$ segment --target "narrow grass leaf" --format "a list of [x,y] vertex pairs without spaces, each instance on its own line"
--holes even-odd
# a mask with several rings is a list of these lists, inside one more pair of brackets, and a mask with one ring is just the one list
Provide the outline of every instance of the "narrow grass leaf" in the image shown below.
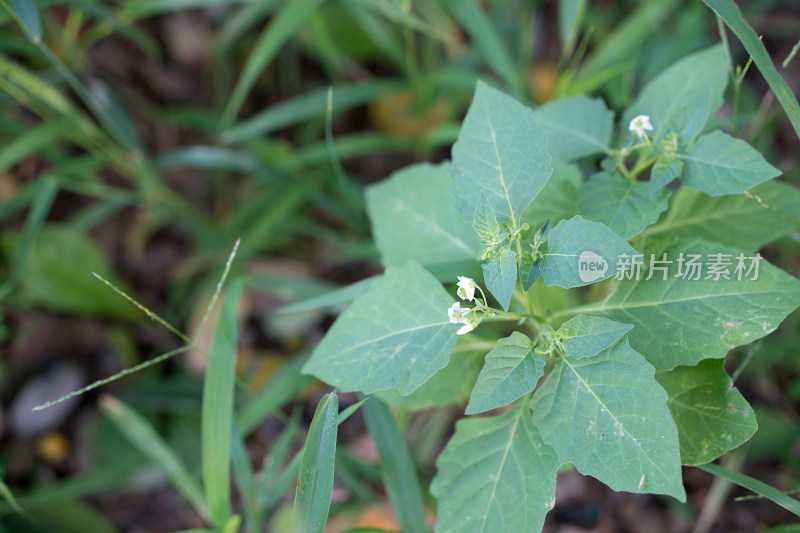
[[131,408],[114,397],[108,396],[103,396],[100,401],[100,409],[123,435],[143,454],[164,470],[176,489],[195,509],[203,518],[210,518],[210,513],[203,498],[201,490],[178,457],[173,452],[148,421]]
[[699,465],[698,468],[714,475],[728,480],[767,499],[780,506],[797,516],[800,517],[800,503],[797,499],[793,498],[773,487],[751,477],[716,464]]
[[332,393],[324,396],[320,401],[311,424],[301,459],[295,503],[295,511],[306,533],[320,533],[324,531],[331,502],[337,433],[338,397]]
[[324,0],[294,0],[285,4],[279,13],[272,19],[255,44],[252,51],[245,64],[240,78],[237,83],[223,113],[222,124],[224,128],[231,124],[240,111],[247,95],[264,69],[283,45],[305,22],[308,17],[321,5]]
[[770,56],[761,40],[753,29],[744,18],[736,3],[731,0],[703,0],[705,4],[713,10],[727,25],[740,40],[773,91],[788,117],[795,130],[796,134],[800,137],[800,106],[785,80],[781,77],[774,65]]
[[237,336],[237,306],[242,287],[242,280],[236,280],[231,285],[225,297],[212,341],[204,382],[202,409],[202,460],[205,497],[214,523],[221,527],[229,519],[230,507],[230,463],[231,433],[233,429],[233,404],[236,374]]
[[364,418],[369,432],[376,446],[380,459],[381,474],[390,500],[403,533],[425,533],[429,531],[426,524],[426,518],[421,489],[416,468],[407,443],[397,426],[395,419],[385,404],[376,398],[373,398],[363,406]]
[[8,6],[21,25],[26,36],[35,43],[41,41],[42,29],[40,19],[36,4],[34,0],[8,0]]

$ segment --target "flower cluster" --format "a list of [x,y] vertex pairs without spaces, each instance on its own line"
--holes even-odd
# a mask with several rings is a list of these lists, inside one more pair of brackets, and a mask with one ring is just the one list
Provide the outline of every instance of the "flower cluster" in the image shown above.
[[[456,324],[464,324],[457,332],[458,335],[463,335],[475,329],[480,322],[483,314],[491,314],[490,309],[485,306],[485,296],[482,290],[473,279],[462,276],[458,276],[458,284],[457,295],[463,300],[475,302],[476,306],[472,308],[465,307],[461,307],[461,302],[454,303],[448,310],[448,314],[450,322]],[[482,299],[474,297],[476,289],[481,292]]]

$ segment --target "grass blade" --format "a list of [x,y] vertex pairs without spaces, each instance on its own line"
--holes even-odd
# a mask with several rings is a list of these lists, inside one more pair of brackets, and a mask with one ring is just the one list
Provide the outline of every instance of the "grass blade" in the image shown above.
[[54,179],[46,179],[41,181],[34,199],[23,230],[19,250],[15,259],[13,269],[8,279],[0,287],[0,302],[13,288],[14,284],[18,281],[26,263],[28,255],[34,240],[44,224],[56,195],[59,189]]
[[516,74],[513,63],[500,38],[487,15],[474,0],[455,0],[450,4],[455,16],[464,27],[478,48],[484,56],[488,64],[503,78],[515,97],[525,99],[524,89],[519,76]]
[[67,120],[57,120],[59,121],[46,122],[18,136],[9,142],[5,143],[0,154],[0,172],[5,172],[11,167],[31,154],[38,153],[55,142],[69,123]]
[[8,4],[4,1],[2,2],[5,6],[19,22],[25,34],[32,42],[36,43],[41,40],[42,31],[40,19],[36,5],[34,0],[8,0]]
[[9,488],[4,481],[0,477],[0,495],[9,505],[16,513],[23,514],[24,510],[19,506],[13,494]]
[[380,458],[380,468],[389,498],[402,529],[406,533],[423,533],[428,532],[422,494],[411,453],[390,411],[384,403],[374,397],[362,406],[367,427],[376,445]]
[[[291,125],[310,118],[322,116],[327,112],[329,88],[313,90],[295,97],[285,100],[238,123],[223,133],[223,138],[229,142],[238,142],[262,136],[283,127]],[[382,95],[403,89],[405,85],[402,81],[385,79],[354,84],[348,83],[333,85],[333,104],[338,112],[364,104]]]
[[222,122],[223,129],[230,125],[238,114],[248,93],[263,70],[281,47],[319,6],[325,0],[295,0],[286,3],[282,10],[271,20],[269,25],[259,38],[245,64],[241,76],[238,81],[223,113]]
[[309,430],[300,465],[295,503],[295,511],[304,528],[307,533],[323,533],[330,506],[333,483],[337,430],[338,398],[335,393],[323,396],[318,405]]
[[238,429],[234,427],[231,432],[231,457],[233,468],[234,478],[242,501],[241,505],[243,509],[248,529],[256,531],[258,522],[257,501],[255,477],[244,440]]
[[277,371],[274,375],[258,394],[243,410],[237,419],[237,426],[242,430],[242,435],[246,436],[266,417],[294,396],[307,385],[313,381],[312,377],[300,374],[300,370],[308,358],[295,356]]
[[800,106],[786,82],[777,71],[766,49],[756,33],[744,18],[737,5],[731,0],[702,0],[710,8],[720,17],[739,39],[772,89],[787,115],[799,138],[800,138]]
[[202,410],[202,463],[206,502],[209,508],[214,523],[220,527],[228,521],[230,514],[230,463],[231,433],[233,429],[233,405],[236,374],[235,369],[237,349],[237,319],[236,310],[242,287],[241,279],[233,282],[224,300],[212,342],[204,382]]
[[702,470],[730,481],[767,499],[800,517],[800,501],[790,497],[784,493],[773,487],[746,475],[715,464],[709,463],[709,464],[698,466]]
[[123,435],[145,456],[149,458],[164,470],[176,489],[195,509],[202,516],[208,520],[210,514],[203,499],[201,490],[178,458],[158,434],[151,424],[135,411],[114,397],[108,396],[103,396],[100,401],[100,409]]

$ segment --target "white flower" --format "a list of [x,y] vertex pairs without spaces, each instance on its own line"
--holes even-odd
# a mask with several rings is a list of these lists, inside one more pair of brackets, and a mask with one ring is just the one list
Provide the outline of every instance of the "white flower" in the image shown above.
[[462,309],[460,306],[460,302],[455,302],[448,310],[449,321],[452,323],[467,323],[467,319],[464,313],[469,309]]
[[653,131],[653,127],[650,122],[650,117],[646,115],[640,115],[631,120],[629,127],[629,131],[633,132],[640,138],[645,138],[646,136],[645,130],[649,131]]
[[475,329],[476,325],[474,322],[468,322],[457,331],[457,335],[463,335]]
[[477,286],[476,282],[472,279],[467,277],[462,276],[458,276],[458,286],[457,295],[462,299],[470,301],[474,299],[475,290]]

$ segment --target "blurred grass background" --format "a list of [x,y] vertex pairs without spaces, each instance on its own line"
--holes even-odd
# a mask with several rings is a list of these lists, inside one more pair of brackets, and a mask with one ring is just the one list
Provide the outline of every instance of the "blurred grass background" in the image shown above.
[[[304,358],[332,321],[327,309],[278,314],[280,306],[314,297],[380,272],[364,209],[362,188],[411,162],[447,159],[477,79],[486,79],[530,106],[577,92],[601,96],[618,112],[633,100],[641,86],[677,59],[721,40],[715,14],[700,1],[364,0],[124,0],[119,2],[2,0],[0,12],[0,475],[5,502],[0,510],[0,531],[170,531],[203,527],[204,522],[162,470],[119,432],[120,420],[137,424],[116,407],[97,410],[101,393],[111,393],[133,408],[187,469],[187,487],[201,473],[200,416],[205,359],[197,349],[34,415],[29,408],[183,345],[181,341],[92,276],[95,271],[208,349],[212,333],[198,328],[234,241],[242,239],[231,276],[247,280],[238,308],[237,422],[244,439],[233,447],[234,470],[264,467],[257,506],[248,511],[238,484],[233,505],[269,531],[279,531],[294,498],[295,456],[324,388],[298,372]],[[613,493],[569,474],[548,525],[555,532],[583,526],[598,531],[682,531],[708,514],[708,531],[761,531],[788,520],[781,510],[761,500],[734,502],[703,472],[687,468],[688,505]],[[800,321],[795,313],[779,335],[742,349],[731,358],[738,386],[757,409],[760,429],[753,441],[729,459],[738,467],[782,489],[800,489]],[[358,413],[340,426],[331,532],[362,525],[395,529],[363,418]],[[738,83],[733,82],[718,121],[756,147],[794,183],[798,183],[798,137],[760,73],[752,66]],[[800,86],[800,57],[783,64],[800,38],[800,3],[759,0],[741,6],[794,94]],[[425,487],[459,408],[396,413]],[[800,262],[800,233],[795,231],[761,252],[797,275]],[[729,33],[733,80],[749,58],[737,39]],[[358,400],[354,395],[341,395],[342,409]]]

